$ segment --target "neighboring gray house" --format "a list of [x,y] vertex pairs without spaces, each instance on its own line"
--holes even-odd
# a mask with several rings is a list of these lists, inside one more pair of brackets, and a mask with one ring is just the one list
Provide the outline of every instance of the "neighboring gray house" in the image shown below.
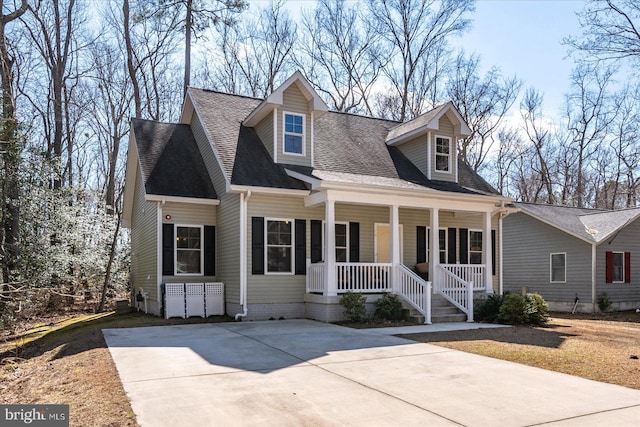
[[[431,284],[435,292],[472,317],[474,293],[494,292],[500,285],[500,223],[510,200],[503,197],[457,157],[456,142],[471,133],[458,111],[449,102],[405,123],[330,111],[306,79],[298,71],[264,100],[192,88],[188,88],[179,125],[132,119],[126,178],[123,225],[131,228],[131,281],[134,291],[144,297],[147,312],[163,314],[162,283],[224,282],[226,313],[237,318],[257,319],[305,317],[328,321],[341,319],[343,308],[338,304],[341,294],[349,290],[367,294],[372,301],[383,292],[394,292],[431,321]],[[417,264],[430,275],[431,283],[414,273]]]
[[585,312],[598,311],[597,300],[605,292],[613,304],[613,309],[628,310],[640,307],[640,208],[611,211],[536,204],[516,203],[518,213],[511,214],[503,220],[503,235],[504,291],[521,292],[523,287],[527,287],[528,292],[542,294],[552,310],[572,311],[576,295],[579,299],[578,310]]

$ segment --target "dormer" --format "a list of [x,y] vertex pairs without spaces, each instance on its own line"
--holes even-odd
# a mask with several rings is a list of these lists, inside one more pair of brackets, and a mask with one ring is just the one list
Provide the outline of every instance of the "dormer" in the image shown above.
[[470,135],[471,131],[463,118],[450,101],[411,120],[392,128],[386,138],[386,143],[391,146],[395,146],[430,179],[435,180],[458,182],[458,164],[457,141]]
[[314,128],[314,121],[329,110],[327,106],[300,71],[297,71],[265,99],[244,119],[243,126],[254,127],[258,134],[276,163],[313,166]]

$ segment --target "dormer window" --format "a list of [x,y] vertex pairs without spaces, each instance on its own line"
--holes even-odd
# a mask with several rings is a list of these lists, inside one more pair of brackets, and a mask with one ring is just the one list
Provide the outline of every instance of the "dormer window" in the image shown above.
[[304,156],[305,147],[304,140],[304,115],[292,113],[284,113],[284,148],[283,152],[286,154],[300,155]]
[[435,163],[436,171],[445,172],[451,172],[451,139],[447,137],[436,136],[436,144]]

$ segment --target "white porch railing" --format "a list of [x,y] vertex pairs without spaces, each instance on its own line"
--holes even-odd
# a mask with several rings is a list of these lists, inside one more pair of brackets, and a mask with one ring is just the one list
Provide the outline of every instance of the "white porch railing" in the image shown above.
[[445,269],[454,275],[466,282],[472,282],[474,291],[486,290],[485,281],[485,264],[439,264]]
[[391,292],[390,278],[391,263],[336,263],[336,271],[337,293],[344,293],[349,291],[354,292]]
[[435,270],[435,276],[434,280],[435,286],[435,291],[437,292],[466,314],[468,322],[473,322],[473,282],[466,281],[450,271],[441,264]]
[[325,284],[325,277],[326,265],[323,263],[317,263],[313,264],[308,264],[306,280],[306,293],[323,293]]
[[426,282],[412,271],[403,265],[399,265],[398,272],[398,281],[397,292],[416,309],[425,316],[425,324],[431,324],[431,282]]

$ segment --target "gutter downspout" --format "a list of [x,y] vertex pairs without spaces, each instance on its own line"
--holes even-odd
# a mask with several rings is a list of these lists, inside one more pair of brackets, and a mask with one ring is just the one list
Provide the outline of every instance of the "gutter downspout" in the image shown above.
[[248,202],[251,196],[251,190],[248,190],[245,198],[245,193],[240,193],[240,278],[240,305],[244,308],[242,312],[236,314],[234,318],[237,321],[247,316],[248,312],[247,301],[247,222]]
[[592,254],[591,259],[592,257],[591,264],[592,262],[591,271],[591,282],[592,292],[591,298],[592,308],[592,312],[596,313],[596,300],[597,302],[596,293],[596,271],[597,251],[596,244],[592,244]]

